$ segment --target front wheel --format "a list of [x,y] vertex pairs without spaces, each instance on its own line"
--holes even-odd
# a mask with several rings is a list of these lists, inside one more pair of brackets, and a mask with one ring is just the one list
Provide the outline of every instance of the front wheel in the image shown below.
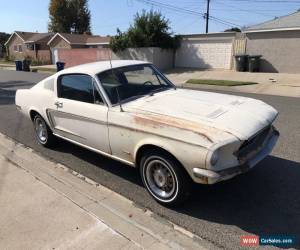
[[162,151],[158,150],[153,150],[152,152],[148,152],[143,155],[141,160],[140,171],[143,183],[147,190],[154,199],[160,203],[165,205],[172,206],[177,205],[181,203],[187,199],[189,194],[190,188],[190,182],[189,177],[180,164],[173,157],[166,153]]
[[38,114],[36,114],[33,121],[35,133],[38,143],[46,147],[51,147],[55,143],[56,139],[51,130],[42,117]]

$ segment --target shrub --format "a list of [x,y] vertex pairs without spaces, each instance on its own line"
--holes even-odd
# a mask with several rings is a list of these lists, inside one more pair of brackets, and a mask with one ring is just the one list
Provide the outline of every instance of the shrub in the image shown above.
[[179,45],[179,37],[173,37],[171,30],[169,26],[169,20],[162,16],[163,15],[159,12],[151,10],[150,12],[143,11],[142,14],[137,13],[135,16],[133,26],[132,24],[126,32],[122,32],[117,28],[117,35],[111,39],[110,47],[114,52],[121,51],[129,47],[159,47],[165,49],[176,49]]

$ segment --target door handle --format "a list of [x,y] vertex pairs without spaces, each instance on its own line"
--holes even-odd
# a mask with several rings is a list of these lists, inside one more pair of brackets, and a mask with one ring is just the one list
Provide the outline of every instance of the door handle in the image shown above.
[[62,108],[63,107],[63,103],[58,101],[57,101],[53,104],[57,106],[57,108]]

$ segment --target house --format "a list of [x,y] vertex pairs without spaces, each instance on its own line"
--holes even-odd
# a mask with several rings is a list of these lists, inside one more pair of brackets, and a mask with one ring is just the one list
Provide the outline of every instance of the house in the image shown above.
[[110,41],[110,37],[106,37],[98,36],[83,34],[73,34],[61,33],[57,33],[48,41],[47,45],[52,49],[53,48],[99,48],[108,47]]
[[233,41],[234,42],[236,36],[236,32],[222,32],[218,33],[200,34],[181,35],[181,44],[179,48],[176,52],[175,59],[175,67],[199,68],[204,69],[231,69],[232,67]]
[[31,32],[15,31],[9,38],[5,44],[7,51],[9,57],[13,59],[23,59],[28,57],[34,59],[42,61],[46,63],[51,61],[50,52],[49,48],[47,44],[49,40],[53,35],[52,33],[43,33]]
[[249,27],[243,31],[246,36],[246,40],[247,44],[246,49],[246,53],[250,55],[262,55],[261,67],[261,71],[266,72],[295,73],[300,73],[300,11],[284,16],[259,24]]
[[20,59],[29,58],[41,61],[41,62],[50,64],[51,62],[54,63],[57,61],[57,49],[68,49],[91,48],[107,48],[109,45],[110,37],[105,37],[82,34],[48,33],[27,32],[19,31],[15,31],[9,38],[5,44],[7,48],[7,53],[11,59]]
[[56,33],[48,42],[47,44],[51,50],[52,60],[54,63],[58,61],[58,49],[70,49],[91,48],[108,48],[110,40],[110,37],[106,37],[98,36],[83,34],[74,34],[60,33]]

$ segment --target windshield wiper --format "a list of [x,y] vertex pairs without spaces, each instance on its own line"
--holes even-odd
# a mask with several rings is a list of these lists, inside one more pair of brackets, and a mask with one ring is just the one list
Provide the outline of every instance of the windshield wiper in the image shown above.
[[126,98],[122,100],[121,99],[121,103],[125,103],[139,98],[146,96],[146,94],[140,94],[136,95]]
[[152,96],[156,93],[157,93],[164,90],[170,89],[170,87],[161,87],[156,89],[155,89],[151,91],[150,91],[149,95]]

